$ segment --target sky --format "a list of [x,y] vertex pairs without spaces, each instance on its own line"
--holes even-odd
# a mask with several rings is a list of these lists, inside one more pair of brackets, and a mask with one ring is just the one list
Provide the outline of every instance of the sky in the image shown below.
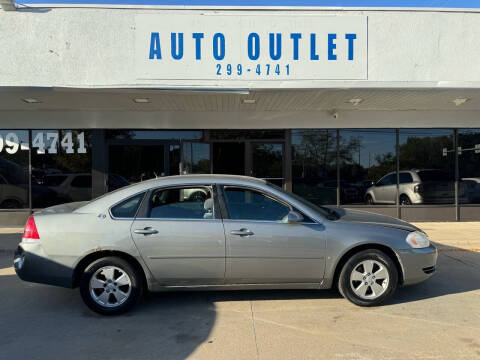
[[248,6],[291,6],[346,7],[411,7],[438,8],[480,8],[480,0],[17,0],[16,4],[102,4],[135,5],[166,5],[199,6],[233,6],[237,7]]

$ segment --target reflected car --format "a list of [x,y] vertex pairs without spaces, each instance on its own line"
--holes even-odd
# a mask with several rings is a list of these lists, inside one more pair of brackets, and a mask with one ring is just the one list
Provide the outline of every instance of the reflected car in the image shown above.
[[[59,205],[36,212],[28,219],[21,242],[14,255],[14,268],[22,280],[79,289],[84,302],[94,311],[106,315],[122,313],[132,308],[146,291],[275,289],[320,289],[337,288],[344,297],[360,306],[376,306],[389,299],[400,285],[411,285],[427,279],[436,271],[437,251],[423,231],[407,222],[367,212],[317,206],[266,181],[248,177],[221,175],[189,175],[159,178],[128,186],[88,202]],[[201,192],[207,196],[184,196]]]
[[46,175],[43,185],[46,186],[56,194],[57,203],[61,203],[83,201],[91,198],[92,188],[92,178],[90,173],[75,173],[71,174],[67,173],[59,173],[52,175]]
[[[406,171],[399,171],[399,201],[400,205],[424,204],[437,204],[454,203],[455,197],[454,179],[452,174],[438,169],[414,169]],[[383,177],[366,191],[365,200],[366,204],[396,204],[397,185],[397,177],[396,172],[391,172]],[[467,194],[465,186],[461,185],[459,188],[459,198],[461,202],[467,201]]]

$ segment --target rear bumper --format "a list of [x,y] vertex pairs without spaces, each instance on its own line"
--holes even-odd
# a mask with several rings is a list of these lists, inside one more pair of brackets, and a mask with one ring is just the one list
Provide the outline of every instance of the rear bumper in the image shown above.
[[399,254],[403,269],[403,285],[412,285],[428,279],[435,273],[438,254],[436,247],[432,243],[429,247],[421,249],[416,249],[400,250]]
[[20,244],[17,249],[14,255],[14,267],[19,278],[25,281],[72,288],[73,286],[73,270],[69,267],[49,259],[45,256],[43,256],[43,251],[40,244],[32,244],[24,245]]

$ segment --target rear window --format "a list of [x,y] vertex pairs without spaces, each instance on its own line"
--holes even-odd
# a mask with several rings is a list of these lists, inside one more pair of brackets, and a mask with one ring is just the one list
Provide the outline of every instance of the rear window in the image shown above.
[[52,176],[47,176],[45,180],[45,185],[48,186],[58,186],[62,183],[64,182],[67,177],[68,176],[58,175],[50,175]]
[[400,184],[410,183],[413,182],[413,179],[411,174],[406,172],[399,174],[399,178]]
[[418,175],[421,181],[423,182],[436,181],[434,182],[443,181],[453,181],[453,176],[447,172],[439,170],[423,170],[418,172]]
[[134,218],[137,212],[139,206],[145,194],[144,192],[140,194],[136,195],[127,199],[111,208],[111,215],[116,218]]

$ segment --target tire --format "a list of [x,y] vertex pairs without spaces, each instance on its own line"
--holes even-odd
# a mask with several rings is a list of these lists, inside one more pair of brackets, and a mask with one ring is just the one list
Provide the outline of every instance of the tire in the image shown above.
[[141,271],[123,259],[116,257],[106,257],[97,260],[87,266],[82,275],[80,281],[80,293],[83,300],[88,307],[92,310],[103,315],[117,315],[126,312],[136,305],[141,298],[144,290],[143,279]]
[[410,205],[412,204],[411,201],[407,195],[403,194],[402,194],[399,199],[400,205]]
[[[344,265],[340,273],[338,281],[338,289],[341,295],[356,305],[368,307],[380,305],[390,298],[394,293],[398,284],[398,270],[393,260],[382,251],[374,249],[362,251],[353,255]],[[369,285],[365,286],[366,282]]]
[[7,209],[20,209],[22,208],[22,204],[17,200],[13,199],[8,199],[4,201],[3,201],[1,205],[2,208]]
[[369,205],[374,205],[374,203],[373,199],[371,195],[367,195],[366,198],[366,203]]

